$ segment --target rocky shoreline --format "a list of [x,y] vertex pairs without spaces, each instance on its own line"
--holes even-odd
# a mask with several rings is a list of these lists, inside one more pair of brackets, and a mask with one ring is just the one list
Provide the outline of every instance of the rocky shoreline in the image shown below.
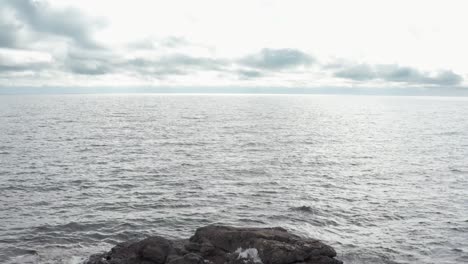
[[336,253],[333,248],[317,240],[297,236],[280,227],[268,228],[243,228],[215,225],[210,225],[197,229],[194,235],[188,239],[171,240],[158,236],[152,236],[140,241],[130,241],[119,244],[106,253],[92,255],[84,264],[226,264],[297,264],[301,263],[316,264],[342,264],[342,261],[335,259]]

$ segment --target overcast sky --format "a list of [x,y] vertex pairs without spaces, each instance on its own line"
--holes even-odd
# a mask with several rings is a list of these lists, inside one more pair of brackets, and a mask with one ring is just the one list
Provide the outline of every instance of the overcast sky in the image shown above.
[[335,1],[211,0],[176,0],[166,1],[144,0],[121,1],[73,0],[0,0],[0,87],[33,86],[58,86],[62,87],[93,86],[134,86],[279,87],[340,87],[407,88],[468,89],[468,37],[466,33],[468,2],[463,0],[420,1],[416,0],[388,1]]

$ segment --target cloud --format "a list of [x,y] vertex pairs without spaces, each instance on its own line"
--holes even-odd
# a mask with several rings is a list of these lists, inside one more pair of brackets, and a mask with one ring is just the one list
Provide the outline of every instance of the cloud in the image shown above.
[[137,74],[141,76],[163,78],[176,75],[186,75],[200,71],[226,71],[225,67],[230,65],[229,61],[220,59],[205,57],[199,57],[176,53],[155,57],[150,56],[146,57],[139,57],[127,58],[122,54],[115,53],[110,50],[93,50],[73,49],[67,53],[64,59],[64,65],[66,70],[73,73],[83,75],[102,75],[111,73],[132,74]]
[[393,64],[380,64],[376,65],[364,64],[356,64],[348,65],[345,64],[341,65],[334,65],[334,67],[340,68],[334,72],[334,76],[339,78],[350,79],[356,81],[367,81],[378,80],[392,82],[412,84],[431,85],[447,86],[454,85],[458,85],[463,82],[463,78],[459,75],[450,70],[442,70],[435,73],[423,72],[415,68]]
[[52,57],[48,54],[39,52],[29,51],[5,50],[0,50],[0,73],[11,72],[34,71],[38,71],[46,69],[51,67],[53,61]]
[[352,79],[352,80],[361,81],[371,80],[377,78],[376,74],[370,65],[366,64],[359,64],[349,67],[344,67],[340,70],[334,73],[334,76],[341,78]]
[[66,55],[64,59],[64,65],[66,70],[76,74],[85,75],[101,75],[110,73],[114,71],[115,63],[115,55],[111,51],[101,50],[71,49]]
[[[51,54],[57,59],[55,69],[64,73],[70,73],[82,75],[100,75],[109,73],[113,70],[112,52],[97,43],[93,38],[94,30],[99,27],[99,21],[87,18],[79,10],[72,8],[59,9],[51,7],[46,1],[20,0],[4,0],[4,4],[0,6],[0,12],[7,15],[0,19],[0,29],[5,29],[6,34],[0,34],[0,46],[21,50],[28,49],[38,49]],[[4,65],[3,70],[16,71],[23,71],[29,65],[31,71],[37,71],[42,69],[43,64],[23,64],[21,65]]]
[[7,18],[6,14],[0,10],[0,47],[8,48],[12,48],[18,46],[20,41],[19,38],[19,32],[21,29],[21,25],[18,24],[13,21],[9,21]]
[[263,48],[259,53],[250,55],[240,59],[238,62],[241,65],[259,69],[268,70],[279,70],[295,68],[303,66],[304,67],[308,66],[314,63],[315,59],[309,55],[301,51],[294,49],[273,49]]
[[[49,37],[60,37],[68,39],[83,47],[90,48],[98,48],[99,46],[93,39],[92,34],[95,28],[102,24],[95,20],[88,19],[76,9],[71,8],[63,9],[54,9],[49,6],[47,2],[28,0],[4,0],[5,5],[2,8],[8,7],[20,24],[26,27],[30,30],[32,34],[40,34],[42,39]],[[7,29],[8,34],[3,41],[6,45],[12,46],[15,42],[15,34],[18,30],[18,26],[15,27],[11,22],[3,21],[0,25]]]
[[250,79],[262,77],[264,76],[264,73],[260,71],[254,70],[246,70],[240,69],[242,70],[238,70],[237,73],[238,74],[240,79]]
[[136,58],[128,60],[119,66],[138,72],[141,74],[150,74],[159,76],[170,75],[185,75],[197,71],[221,71],[225,70],[224,67],[229,65],[228,60],[204,57],[197,57],[184,54],[171,54],[152,59],[148,58]]

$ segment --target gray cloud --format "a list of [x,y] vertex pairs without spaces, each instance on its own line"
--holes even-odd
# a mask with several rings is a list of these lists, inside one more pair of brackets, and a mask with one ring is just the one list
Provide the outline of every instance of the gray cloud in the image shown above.
[[[92,39],[92,33],[98,23],[95,21],[87,20],[78,10],[70,8],[61,10],[52,9],[46,2],[29,0],[4,0],[5,5],[0,6],[2,8],[8,7],[13,12],[16,19],[24,26],[28,27],[32,33],[43,34],[42,39],[48,36],[63,37],[73,41],[78,45],[88,48],[97,48],[100,46]],[[1,25],[10,25],[8,36],[4,41],[4,45],[12,46],[15,42],[15,34],[18,30],[18,27],[11,27],[11,23],[5,22]]]
[[121,56],[110,51],[100,51],[102,50],[93,51],[76,49],[68,53],[64,61],[65,68],[72,73],[83,75],[101,75],[115,72],[137,74],[145,76],[151,76],[161,78],[174,75],[186,75],[198,71],[224,71],[229,62],[225,60],[202,57],[196,57],[183,54],[172,54],[156,58],[147,58],[139,57],[131,59],[125,59]]
[[255,70],[248,70],[240,69],[242,70],[238,70],[237,73],[238,74],[240,79],[252,79],[262,77],[265,75],[263,72]]
[[173,54],[154,59],[137,58],[129,60],[119,66],[144,74],[151,74],[159,76],[168,75],[184,75],[196,71],[223,71],[225,66],[229,65],[228,61],[220,59],[216,59],[204,57],[195,57],[183,54]]
[[259,53],[250,55],[240,59],[239,64],[253,68],[268,70],[278,70],[289,69],[298,67],[303,66],[308,66],[315,62],[315,59],[309,55],[301,51],[294,49],[272,49],[264,48]]
[[37,63],[17,64],[13,64],[15,65],[9,64],[1,64],[0,62],[0,73],[17,72],[32,71],[36,71],[44,69],[49,67],[49,65],[45,63]]
[[68,51],[65,57],[62,59],[65,69],[66,70],[73,73],[83,75],[101,75],[110,73],[115,71],[116,66],[119,62],[120,59],[118,54],[116,54],[110,50],[102,49],[85,49],[77,47],[71,47]]
[[[0,56],[0,71],[5,72],[43,71],[52,67],[60,71],[67,71],[78,74],[103,74],[109,71],[109,62],[101,55],[90,56],[90,52],[103,53],[109,52],[92,39],[92,34],[96,26],[96,21],[87,18],[77,10],[72,8],[62,9],[51,8],[46,1],[22,0],[1,0],[0,5],[0,48],[7,48],[10,52],[9,58]],[[21,54],[34,51],[34,49],[57,59],[54,65],[45,62],[21,61]],[[69,51],[63,56],[63,48]],[[16,60],[15,56],[19,59],[20,63]]]
[[21,25],[19,25],[13,21],[8,21],[4,15],[3,12],[0,12],[0,47],[10,48],[18,46],[20,41],[18,32],[21,30]]
[[377,77],[376,74],[371,66],[366,64],[359,64],[349,67],[341,67],[344,68],[334,73],[335,76],[337,77],[355,80],[359,81],[363,81],[375,79]]
[[336,77],[360,81],[381,80],[391,82],[398,82],[411,84],[442,85],[440,86],[458,85],[462,83],[463,79],[461,76],[449,70],[440,71],[434,75],[427,72],[423,72],[414,68],[405,66],[401,66],[394,64],[381,64],[377,65],[361,64],[356,64],[352,65],[346,65],[334,66],[340,68],[334,72],[334,76]]

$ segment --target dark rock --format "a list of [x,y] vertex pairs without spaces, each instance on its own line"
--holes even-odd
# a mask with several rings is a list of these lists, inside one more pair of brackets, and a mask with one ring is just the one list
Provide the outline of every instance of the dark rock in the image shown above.
[[309,213],[316,213],[316,209],[315,211],[312,207],[308,206],[299,206],[297,207],[292,207],[291,209],[295,211],[297,211]]
[[93,255],[87,263],[104,264],[164,264],[169,254],[173,252],[172,242],[162,237],[157,236],[153,236],[137,242],[125,242],[113,247],[109,253]]
[[204,260],[201,256],[194,253],[188,253],[183,256],[172,259],[168,264],[204,264]]
[[336,253],[333,248],[317,240],[304,238],[288,233],[284,228],[239,228],[224,226],[211,225],[197,229],[194,235],[188,240],[176,240],[170,241],[161,237],[150,237],[138,242],[125,242],[114,247],[110,252],[91,256],[85,264],[209,264],[290,264],[294,263],[323,264],[338,264],[343,262],[335,259]]
[[172,246],[170,241],[160,237],[151,237],[139,242],[140,245],[138,257],[143,260],[149,261],[155,264],[165,264],[167,256],[171,253]]

